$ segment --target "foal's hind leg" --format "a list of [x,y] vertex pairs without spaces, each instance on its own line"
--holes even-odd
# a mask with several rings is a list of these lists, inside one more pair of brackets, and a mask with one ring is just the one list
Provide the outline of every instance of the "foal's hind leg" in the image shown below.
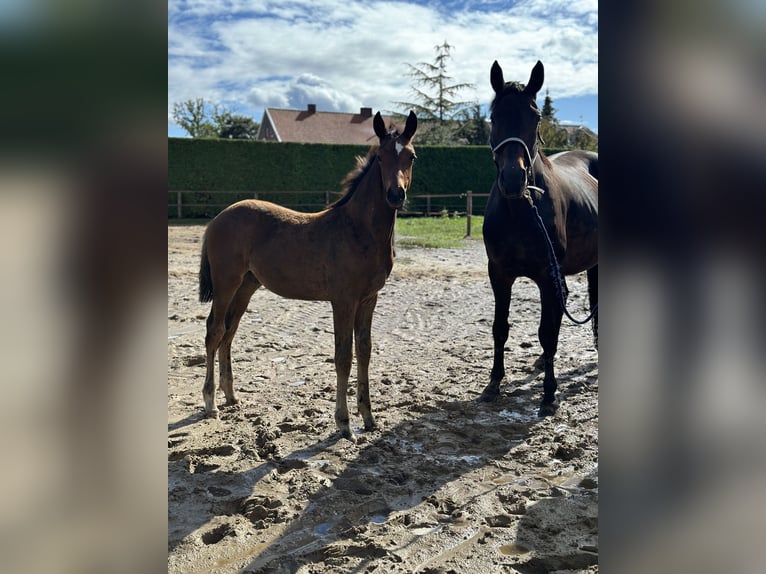
[[[589,302],[591,313],[598,303],[598,267],[597,265],[587,271],[588,285]],[[594,339],[595,348],[598,349],[598,310],[596,309],[592,319],[592,324]]]
[[253,293],[262,285],[257,281],[252,273],[248,272],[230,304],[225,319],[225,326],[226,330],[219,348],[220,385],[226,397],[226,405],[238,404],[239,400],[235,396],[233,385],[233,373],[231,363],[231,345],[242,316],[246,310]]
[[358,410],[363,418],[365,431],[372,431],[375,427],[375,422],[371,410],[371,402],[369,394],[369,365],[371,353],[371,326],[373,313],[377,302],[377,293],[370,298],[360,303],[355,316],[354,332],[357,360],[357,400]]
[[353,333],[356,310],[356,303],[340,302],[332,301],[335,344],[335,363],[337,379],[335,420],[338,428],[343,438],[351,439],[347,401],[347,389],[353,355]]
[[[543,400],[539,412],[539,416],[553,415],[558,407],[558,403],[555,397],[557,386],[554,370],[554,359],[557,349],[559,335],[563,312],[560,299],[552,283],[546,282],[540,284],[541,304],[541,320],[538,332],[539,339],[543,349],[543,364],[545,373],[543,382],[544,392]],[[563,297],[566,301],[566,290]]]
[[226,331],[225,322],[226,313],[242,279],[224,281],[216,277],[215,286],[216,290],[207,320],[207,328],[205,340],[206,352],[206,376],[202,391],[205,411],[209,418],[218,418],[218,410],[215,403],[215,382],[214,377],[215,355],[221,343]]

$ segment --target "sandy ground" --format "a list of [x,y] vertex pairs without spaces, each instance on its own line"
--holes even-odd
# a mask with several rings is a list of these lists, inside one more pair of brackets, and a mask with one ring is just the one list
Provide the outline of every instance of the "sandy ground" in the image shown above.
[[[285,300],[263,289],[255,293],[235,339],[232,354],[236,389],[242,405],[222,408],[220,420],[205,419],[202,406],[205,321],[210,304],[199,304],[197,280],[203,226],[168,227],[168,572],[177,574],[255,572],[497,573],[598,572],[598,361],[590,326],[578,327],[564,319],[556,362],[561,406],[555,416],[539,420],[537,412],[542,395],[542,373],[533,366],[541,350],[537,338],[539,298],[536,286],[525,279],[515,283],[511,308],[511,331],[506,352],[506,377],[497,403],[475,402],[488,381],[492,360],[492,294],[486,274],[486,257],[481,240],[459,249],[398,249],[393,272],[381,293],[373,321],[373,353],[370,369],[372,406],[379,428],[366,434],[349,396],[355,442],[339,439],[333,419],[335,390],[331,309],[329,303]],[[570,312],[583,317],[588,303],[585,275],[568,278]],[[353,368],[349,394],[354,395]]]

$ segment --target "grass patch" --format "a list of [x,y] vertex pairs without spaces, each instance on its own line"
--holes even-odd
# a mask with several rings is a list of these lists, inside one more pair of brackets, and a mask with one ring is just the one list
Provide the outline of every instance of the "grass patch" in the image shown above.
[[[466,246],[471,242],[483,239],[482,232],[483,216],[472,216],[471,231],[471,238],[466,238],[467,225],[465,216],[459,217],[419,217],[397,218],[396,225],[396,245],[403,247],[452,248]],[[202,218],[196,219],[168,219],[168,226],[181,226],[206,225],[211,220]]]
[[396,241],[399,246],[407,247],[451,248],[465,246],[468,242],[482,239],[482,232],[483,216],[471,216],[471,237],[466,239],[466,231],[467,227],[466,216],[460,217],[422,217],[398,218],[396,224]]

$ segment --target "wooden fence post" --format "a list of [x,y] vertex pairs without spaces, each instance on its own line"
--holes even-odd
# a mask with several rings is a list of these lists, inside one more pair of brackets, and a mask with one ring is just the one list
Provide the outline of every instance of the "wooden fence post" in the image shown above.
[[178,189],[177,194],[177,217],[178,219],[182,219],[182,191]]
[[426,217],[430,217],[431,213],[431,199],[430,195],[426,195],[426,203],[427,201],[426,208]]
[[466,237],[471,237],[471,228],[472,206],[472,196],[473,194],[471,190],[468,190],[466,194],[466,209],[467,221],[466,225],[467,225]]

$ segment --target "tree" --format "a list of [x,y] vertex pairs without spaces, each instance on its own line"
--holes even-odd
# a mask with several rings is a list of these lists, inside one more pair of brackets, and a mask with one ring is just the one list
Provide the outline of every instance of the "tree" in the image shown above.
[[251,139],[256,139],[260,125],[251,118],[243,115],[231,113],[225,106],[208,102],[201,98],[187,100],[179,103],[174,103],[172,116],[175,122],[193,138]]
[[567,132],[563,127],[559,126],[558,122],[554,117],[553,121],[543,118],[540,123],[539,131],[541,139],[545,142],[544,146],[548,148],[562,148],[567,147]]
[[541,113],[542,118],[546,120],[551,123],[557,124],[558,120],[555,118],[555,114],[556,110],[552,105],[552,99],[549,94],[549,92],[546,88],[546,94],[543,106]]
[[475,87],[468,83],[451,83],[453,78],[447,74],[447,65],[452,47],[445,39],[443,44],[435,46],[436,56],[433,62],[421,62],[416,66],[407,63],[409,70],[408,75],[414,79],[412,90],[415,102],[393,102],[406,110],[414,110],[422,126],[417,139],[422,143],[439,144],[454,143],[456,131],[462,126],[457,121],[461,115],[465,116],[465,109],[475,102],[457,100],[457,95],[462,89]]
[[572,144],[575,149],[583,149],[595,151],[598,151],[598,140],[594,133],[582,127],[575,131],[575,132]]
[[260,125],[251,118],[243,115],[234,114],[224,109],[216,111],[214,118],[216,126],[217,137],[224,139],[256,139]]
[[481,106],[475,103],[470,109],[470,115],[466,114],[466,120],[464,124],[457,129],[457,135],[464,139],[466,144],[471,145],[488,145],[490,133],[490,125],[487,121],[487,117],[481,112]]
[[173,109],[172,116],[175,122],[193,138],[208,137],[216,137],[216,130],[212,123],[208,120],[208,110],[210,106],[201,98],[187,100],[183,102],[177,102],[173,104]]

